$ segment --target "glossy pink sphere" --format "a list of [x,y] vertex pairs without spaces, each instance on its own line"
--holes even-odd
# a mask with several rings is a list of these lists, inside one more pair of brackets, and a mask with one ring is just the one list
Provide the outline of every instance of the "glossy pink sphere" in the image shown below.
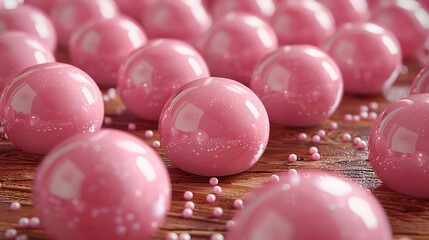
[[211,13],[213,14],[214,18],[221,18],[228,14],[232,12],[243,12],[248,13],[254,15],[263,19],[268,19],[274,14],[275,10],[275,4],[273,0],[214,0],[210,6]]
[[248,14],[236,13],[231,13],[216,22],[212,27],[198,43],[197,47],[208,64],[212,76],[225,77],[238,81],[244,84],[249,84],[252,72],[258,63],[264,56],[278,48],[276,35],[270,26],[265,22],[259,18]]
[[55,58],[45,43],[35,36],[24,32],[8,31],[4,33],[0,33],[0,93],[13,78],[17,74],[22,70],[30,66],[42,63],[55,62]]
[[364,0],[316,0],[329,8],[335,20],[337,27],[349,22],[366,22],[369,17],[369,12],[367,2]]
[[208,30],[211,25],[211,18],[200,0],[160,0],[150,6],[147,12],[143,15],[142,20],[143,25],[146,32],[150,38],[173,38],[183,40],[193,44],[198,39]]
[[37,7],[41,9],[46,13],[49,14],[53,6],[57,3],[64,0],[25,0],[25,4],[29,4]]
[[150,41],[139,49],[135,51],[125,60],[120,69],[118,79],[118,90],[122,100],[129,110],[137,116],[143,119],[158,121],[163,107],[170,96],[184,84],[197,79],[210,76],[209,71],[204,59],[200,55],[193,47],[186,43],[178,40],[168,39],[160,39]]
[[332,115],[339,105],[343,94],[343,80],[339,69],[334,60],[327,55],[324,51],[316,47],[308,45],[292,45],[282,47],[270,54],[260,62],[253,74],[251,84],[251,88],[261,100],[266,108],[271,122],[278,124],[297,127],[312,126],[320,123]]
[[0,0],[0,10],[5,9],[12,9],[17,7],[21,5],[24,1],[25,0]]
[[50,152],[43,160],[37,170],[33,190],[33,197],[36,216],[40,218],[44,231],[50,238],[66,240],[123,239],[129,240],[148,239],[154,234],[163,221],[170,207],[171,195],[171,184],[167,170],[159,155],[153,149],[140,139],[130,134],[116,130],[102,130],[96,133],[77,135],[62,142]]
[[227,240],[256,239],[278,239],[289,240],[326,239],[334,240],[349,239],[366,239],[389,240],[393,239],[388,219],[381,205],[374,196],[361,187],[348,181],[325,172],[303,170],[299,170],[297,174],[286,174],[280,175],[280,181],[270,183],[258,189],[250,194],[245,203],[245,207],[234,217],[235,225],[227,235]]
[[25,152],[45,154],[61,141],[78,133],[87,132],[91,133],[97,131],[103,123],[104,107],[100,90],[91,78],[81,70],[71,65],[60,63],[46,63],[30,67],[21,72],[4,90],[0,102],[1,124],[10,141]]
[[325,47],[326,51],[337,63],[341,71],[344,81],[345,93],[361,95],[372,95],[380,93],[392,85],[400,72],[402,64],[402,56],[399,43],[394,35],[390,31],[375,24],[369,23],[357,23],[353,24],[349,23],[344,25],[326,42]]
[[170,98],[161,115],[159,125],[159,131],[161,142],[166,154],[175,166],[190,173],[206,176],[219,176],[230,175],[242,172],[248,169],[259,160],[265,149],[269,138],[269,122],[267,113],[261,101],[250,89],[234,80],[214,77],[210,77],[193,81],[184,86]]
[[429,33],[423,46],[418,52],[417,57],[421,65],[425,66],[429,66]]
[[5,9],[0,11],[0,32],[9,31],[11,30],[16,31],[23,31],[34,35],[40,38],[48,46],[51,51],[55,51],[57,44],[57,35],[53,24],[49,17],[41,10],[37,8],[30,5],[22,5],[12,9]]
[[335,29],[335,21],[330,11],[324,6],[316,1],[309,1],[304,0],[300,1],[286,1],[276,8],[275,14],[271,17],[271,23],[279,41],[279,45],[300,44],[309,44],[318,46],[334,33]]
[[150,7],[153,4],[159,1],[160,0],[114,0],[116,4],[122,13],[133,18],[139,21],[142,17]]
[[70,55],[73,64],[81,68],[91,76],[96,81],[99,86],[107,87],[116,86],[118,73],[121,64],[126,57],[133,51],[146,43],[147,39],[145,34],[139,25],[132,20],[123,16],[113,18],[95,20],[86,24],[74,31],[70,39],[69,46]]
[[67,48],[69,39],[73,31],[89,21],[97,19],[112,18],[119,15],[119,11],[116,6],[115,2],[112,0],[63,0],[54,5],[51,11],[50,15],[54,23],[56,30],[58,34],[59,44],[62,48]]
[[429,65],[428,65],[420,71],[416,77],[414,79],[410,87],[410,94],[427,93],[429,93]]
[[426,184],[429,180],[429,149],[427,146],[429,139],[428,131],[429,132],[428,118],[429,112],[429,94],[423,93],[411,95],[390,104],[378,117],[371,129],[368,144],[369,153],[368,158],[373,168],[376,173],[386,186],[400,193],[418,197],[422,197],[429,198],[429,189]]
[[429,14],[417,1],[401,0],[394,0],[390,1],[386,1],[384,4],[380,4],[377,8],[372,11],[371,17],[371,21],[387,28],[395,34],[399,41],[404,57],[409,58],[415,58],[419,50],[423,45],[429,33]]

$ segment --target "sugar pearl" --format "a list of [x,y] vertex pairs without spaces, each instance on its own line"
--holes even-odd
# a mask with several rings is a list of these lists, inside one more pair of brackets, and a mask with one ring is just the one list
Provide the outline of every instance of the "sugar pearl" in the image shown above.
[[136,130],[136,124],[134,123],[129,123],[128,126],[128,130],[132,131]]
[[321,157],[319,153],[318,152],[314,152],[316,153],[313,153],[311,157],[312,159],[312,160],[316,161],[320,160]]
[[325,138],[326,136],[326,131],[322,129],[321,129],[317,131],[317,135],[322,138]]
[[235,199],[237,200],[234,200],[233,205],[235,209],[242,209],[244,205],[243,200],[239,199]]
[[311,154],[318,153],[318,148],[313,146],[314,147],[310,147],[309,149],[309,153]]
[[275,182],[279,182],[280,179],[278,175],[274,174],[273,175],[272,174],[270,178],[271,180],[271,181]]
[[206,201],[209,203],[214,203],[216,200],[216,196],[213,194],[208,194],[206,197]]
[[30,220],[30,227],[35,228],[39,227],[40,223],[40,219],[37,217],[32,217]]
[[378,116],[377,113],[373,112],[370,112],[368,116],[368,119],[372,121],[376,120]]
[[234,227],[236,224],[234,220],[228,220],[226,224],[226,230],[229,231],[234,228]]
[[362,112],[368,112],[369,111],[369,107],[366,105],[362,105],[359,107],[359,111]]
[[8,229],[7,229],[4,234],[4,235],[6,239],[15,239],[17,235],[17,230],[12,228]]
[[23,217],[19,219],[18,222],[18,226],[21,228],[28,228],[30,225],[30,219],[26,217]]
[[193,197],[193,193],[190,191],[186,191],[184,194],[184,199],[187,200],[191,200]]
[[21,235],[16,236],[15,240],[28,240],[29,239],[27,235],[25,234],[19,234]]
[[365,150],[367,147],[367,142],[363,140],[362,140],[358,142],[357,147],[359,150]]
[[15,201],[16,202],[12,202],[10,205],[10,210],[12,211],[16,211],[20,209],[21,208],[21,204],[20,203]]
[[111,117],[105,116],[104,119],[104,124],[108,125],[112,124],[113,121]]
[[151,130],[146,130],[144,134],[145,138],[152,138],[154,135],[153,131]]
[[191,236],[187,233],[182,233],[178,236],[178,240],[191,240]]
[[359,114],[360,119],[365,119],[363,120],[368,119],[369,114],[367,113],[369,112],[362,112],[362,110]]
[[298,140],[301,141],[306,141],[307,139],[307,134],[305,133],[300,133],[298,136]]
[[296,154],[290,154],[288,158],[288,161],[291,162],[296,162],[298,158]]
[[223,213],[223,209],[219,207],[215,207],[213,210],[213,216],[217,218],[218,218],[222,217]]
[[344,117],[344,121],[347,122],[351,122],[353,120],[353,116],[350,114],[345,114]]
[[216,233],[212,235],[211,234],[210,240],[224,240],[224,236],[222,234]]
[[314,143],[318,143],[322,140],[321,139],[319,135],[314,135],[312,138],[312,142]]
[[185,204],[185,208],[194,209],[195,209],[195,203],[191,201],[187,201]]
[[165,240],[178,240],[178,235],[175,233],[171,232],[166,235]]
[[289,169],[288,172],[289,175],[297,175],[297,170],[295,169]]
[[161,146],[160,141],[156,140],[152,142],[152,147],[155,149],[159,149]]
[[189,208],[185,208],[182,213],[182,217],[185,218],[191,218],[193,214],[193,210]]
[[219,183],[219,182],[218,178],[214,177],[212,177],[212,179],[211,177],[209,181],[210,185],[215,186]]
[[336,130],[338,128],[338,124],[335,122],[331,122],[329,125],[329,130]]
[[352,139],[351,135],[348,133],[344,133],[342,136],[342,141],[345,142],[350,142]]
[[378,103],[376,102],[371,102],[369,105],[369,110],[372,110],[373,111],[378,109],[379,107]]
[[356,123],[360,121],[361,120],[359,115],[353,115],[352,122]]
[[354,138],[353,139],[353,145],[357,146],[358,144],[362,139],[360,137],[356,137]]
[[213,189],[213,193],[216,194],[216,195],[221,193],[222,192],[222,188],[219,186],[214,186]]

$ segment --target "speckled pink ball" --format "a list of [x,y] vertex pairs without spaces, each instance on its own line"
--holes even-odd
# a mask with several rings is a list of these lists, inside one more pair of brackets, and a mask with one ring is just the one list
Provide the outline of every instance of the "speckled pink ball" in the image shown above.
[[92,133],[100,129],[103,122],[104,106],[100,90],[91,78],[81,70],[71,65],[60,63],[45,63],[30,67],[21,72],[4,90],[0,102],[1,124],[10,141],[14,143],[17,147],[27,152],[45,154],[61,141],[76,134],[84,132]]
[[33,197],[35,214],[40,217],[44,232],[52,239],[73,240],[114,239],[150,239],[162,223],[170,207],[171,195],[171,184],[167,170],[159,155],[140,139],[130,134],[117,130],[102,130],[94,134],[81,134],[63,141],[46,156],[38,167],[33,188]]
[[269,122],[267,113],[261,101],[252,91],[242,84],[236,81],[224,78],[210,77],[193,81],[185,85],[169,99],[163,110],[159,123],[159,131],[161,142],[166,154],[175,166],[190,173],[206,176],[219,176],[230,175],[242,172],[248,169],[258,161],[266,147],[269,135]]
[[227,236],[229,240],[254,239],[293,239],[297,240],[316,239],[329,239],[333,240],[348,239],[370,239],[389,240],[393,239],[388,219],[381,205],[374,196],[359,186],[325,172],[301,170],[296,174],[282,175],[279,182],[273,182],[251,193],[246,202],[246,207],[234,217],[235,225]]
[[135,51],[125,59],[119,71],[117,87],[122,100],[129,110],[138,117],[149,120],[158,121],[163,107],[170,96],[184,84],[200,78],[206,77],[210,76],[208,68],[204,60],[198,52],[190,45],[182,41],[170,39],[156,39],[149,42]]
[[271,122],[282,125],[300,127],[316,125],[322,122],[334,113],[340,103],[343,93],[343,80],[339,68],[332,58],[327,55],[324,51],[316,47],[308,45],[293,45],[282,47],[270,54],[259,63],[253,74],[251,84],[251,88],[259,97],[266,107]]
[[343,24],[353,22],[351,23],[363,22],[367,21],[369,17],[369,11],[367,2],[363,0],[317,0],[317,1],[328,7],[330,11],[333,15],[335,20],[336,26],[339,27]]
[[429,198],[429,190],[426,184],[429,180],[429,150],[427,146],[429,139],[429,127],[428,123],[429,107],[429,93],[411,95],[390,104],[378,117],[371,128],[368,144],[369,153],[368,158],[374,170],[378,176],[386,186],[400,193],[417,197]]

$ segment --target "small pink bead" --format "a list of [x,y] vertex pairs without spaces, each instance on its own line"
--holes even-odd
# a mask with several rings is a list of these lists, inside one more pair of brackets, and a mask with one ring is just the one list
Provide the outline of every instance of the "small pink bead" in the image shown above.
[[190,191],[186,191],[184,194],[184,199],[187,200],[191,200],[193,197],[193,193]]
[[353,145],[357,146],[358,144],[362,139],[360,137],[357,137],[353,138],[353,143],[352,141]]
[[360,116],[358,115],[353,115],[352,120],[352,122],[356,123],[360,121]]
[[326,136],[326,131],[322,129],[321,129],[317,131],[317,135],[321,138],[325,138]]
[[344,133],[342,136],[342,141],[345,142],[350,142],[352,139],[351,135],[348,133]]
[[191,240],[191,238],[190,234],[186,233],[182,233],[178,236],[178,240]]
[[214,177],[212,177],[212,179],[211,177],[209,181],[210,185],[215,186],[219,183],[219,182],[218,178]]
[[351,122],[353,120],[353,116],[350,114],[345,114],[344,117],[344,121],[347,122]]
[[223,209],[219,207],[215,207],[213,210],[213,216],[217,218],[218,218],[222,217],[223,213]]
[[296,162],[298,158],[296,154],[290,154],[288,158],[288,161],[291,162]]
[[309,149],[309,153],[311,154],[318,153],[318,148],[313,146],[314,147],[310,147]]
[[146,130],[144,134],[145,138],[152,138],[154,135],[153,131],[151,130]]
[[271,180],[271,181],[275,182],[279,182],[280,179],[278,175],[274,174],[273,175],[272,174],[270,178]]
[[20,209],[21,208],[21,204],[18,202],[12,202],[10,205],[10,210],[12,211],[16,211]]
[[312,142],[314,143],[318,143],[322,140],[321,139],[319,135],[314,135],[312,138]]
[[357,147],[359,150],[363,150],[367,149],[367,142],[363,140],[362,140],[358,142]]
[[213,189],[213,193],[217,195],[221,193],[222,192],[222,188],[219,186],[214,186]]
[[104,116],[104,124],[108,125],[112,124],[113,120],[111,117],[106,116],[105,118]]
[[338,128],[338,124],[335,122],[331,122],[329,125],[329,130],[336,130]]
[[289,175],[297,175],[297,170],[295,169],[289,169],[288,172]]
[[111,100],[109,96],[107,95],[103,95],[102,97],[104,102],[109,102]]
[[161,146],[160,141],[156,140],[152,142],[152,147],[155,149],[159,149]]
[[136,124],[134,123],[129,123],[128,126],[128,130],[132,131],[136,130]]
[[311,157],[313,159],[311,160],[317,161],[321,159],[321,158],[320,154],[316,152],[317,153],[313,153]]
[[369,111],[369,107],[366,105],[362,105],[359,107],[359,111],[362,112],[368,112]]
[[191,201],[187,201],[185,204],[185,208],[194,209],[195,209],[195,203]]
[[26,217],[23,217],[19,219],[18,222],[18,226],[21,228],[28,228],[30,225],[30,219]]
[[212,235],[211,234],[210,240],[224,240],[224,236],[222,234],[216,233]]
[[237,200],[234,200],[233,205],[235,209],[242,209],[244,205],[243,200],[239,199],[235,199]]
[[373,112],[370,112],[368,116],[368,119],[372,121],[376,120],[378,116],[377,113]]
[[368,112],[362,111],[361,111],[359,114],[360,119],[366,120],[366,118],[367,120],[369,115]]
[[376,102],[369,102],[371,103],[367,106],[369,106],[369,110],[374,111],[374,110],[378,110],[379,106],[380,105]]
[[182,213],[182,217],[185,218],[191,218],[193,214],[193,210],[189,208],[185,208]]
[[16,236],[15,240],[28,240],[29,239],[27,235],[25,234],[19,234],[21,235]]
[[216,200],[216,196],[213,194],[208,194],[206,197],[206,201],[209,203],[214,203]]
[[226,224],[226,230],[229,231],[233,229],[236,224],[234,220],[228,220]]
[[301,141],[306,141],[307,139],[307,134],[305,133],[300,133],[298,136],[298,140]]
[[178,235],[176,233],[172,232],[171,232],[167,234],[165,238],[165,240],[178,240]]
[[17,235],[17,230],[12,228],[8,229],[7,229],[4,234],[4,235],[6,239],[15,239]]
[[40,219],[37,217],[34,217],[30,218],[30,227],[33,228],[38,228],[40,224]]
[[124,113],[124,109],[123,109],[119,107],[118,106],[115,110],[116,114],[121,115]]

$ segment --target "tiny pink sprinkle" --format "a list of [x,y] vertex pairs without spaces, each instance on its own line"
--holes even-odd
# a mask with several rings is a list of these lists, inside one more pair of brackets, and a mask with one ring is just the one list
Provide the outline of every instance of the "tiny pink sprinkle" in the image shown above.
[[185,208],[194,209],[195,209],[195,203],[191,201],[187,201],[185,204]]
[[345,114],[344,117],[344,121],[347,122],[351,122],[353,120],[353,116],[350,114]]
[[312,154],[312,157],[311,155],[312,160],[317,161],[321,159],[321,157],[319,153],[317,152],[316,152]]
[[242,209],[244,205],[243,200],[239,199],[235,199],[233,203],[234,208],[237,209]]
[[370,112],[368,116],[368,120],[369,120],[373,121],[377,119],[378,116],[377,113],[373,112]]
[[30,227],[35,228],[39,227],[40,223],[40,219],[37,217],[34,217],[30,218]]
[[311,154],[318,153],[318,148],[314,146],[313,146],[309,148],[309,153]]
[[368,112],[362,112],[362,110],[359,114],[360,119],[366,120],[366,118],[367,120],[369,116]]
[[8,229],[7,229],[4,234],[4,235],[6,239],[15,239],[17,235],[17,230],[12,228]]
[[352,122],[356,123],[360,121],[361,120],[359,115],[353,115]]
[[291,162],[296,162],[298,158],[296,154],[290,154],[288,158],[288,161]]
[[306,141],[307,139],[307,134],[305,133],[300,133],[298,136],[298,140],[301,141]]
[[224,240],[224,236],[222,234],[216,233],[214,234],[212,234],[210,238],[210,240]]
[[218,178],[214,177],[212,177],[212,179],[211,177],[209,181],[210,185],[215,186],[219,183],[219,182]]
[[218,218],[222,217],[223,213],[223,209],[220,207],[215,207],[213,210],[213,216],[217,218]]
[[30,219],[26,217],[23,217],[19,219],[18,222],[18,226],[21,228],[28,228],[30,225]]
[[107,92],[107,94],[111,99],[115,99],[117,95],[117,92],[115,88],[109,88]]
[[105,118],[104,116],[104,124],[108,125],[112,124],[113,121],[111,117],[106,116]]
[[15,240],[28,240],[29,239],[27,235],[25,234],[19,234],[21,235],[16,236]]
[[363,140],[362,140],[358,142],[357,147],[359,150],[365,150],[367,147],[367,142]]
[[21,204],[20,203],[15,201],[16,202],[12,202],[10,205],[10,210],[13,211],[17,211],[21,208]]
[[322,138],[325,138],[326,136],[326,131],[322,129],[321,129],[317,131],[317,135]]
[[235,226],[236,224],[234,220],[228,220],[226,223],[226,230],[228,231],[232,230]]
[[342,136],[342,141],[346,143],[346,142],[350,142],[352,140],[352,136],[348,133],[344,133]]
[[153,131],[151,130],[146,130],[144,134],[145,138],[149,138],[148,139],[153,137],[154,135]]
[[165,240],[178,240],[178,235],[176,233],[172,232],[171,232],[167,234],[165,238]]
[[379,108],[379,104],[376,102],[371,102],[369,105],[369,110],[372,110],[373,111],[378,109]]
[[206,202],[210,203],[214,203],[216,200],[216,196],[213,194],[208,194],[206,197]]
[[159,149],[161,146],[160,141],[156,140],[152,142],[152,147],[155,149]]
[[190,200],[193,198],[193,193],[190,191],[186,191],[184,194],[184,199],[189,201]]
[[116,114],[121,115],[125,112],[124,111],[122,108],[118,107],[115,109]]
[[362,105],[359,107],[359,111],[362,112],[368,112],[369,111],[369,107],[366,105]]
[[110,101],[110,97],[108,95],[104,94],[103,97],[103,101],[106,102]]
[[352,140],[353,145],[357,146],[358,144],[362,139],[360,137],[357,137],[353,138],[353,142]]
[[181,233],[178,238],[178,240],[191,240],[191,238],[190,234],[186,233]]
[[128,126],[128,130],[132,131],[136,130],[136,124],[134,123],[129,123]]
[[331,122],[329,125],[329,130],[332,130],[330,131],[335,130],[338,128],[338,124],[335,122]]
[[219,186],[214,186],[213,189],[213,193],[217,195],[222,193],[222,188]]
[[271,180],[271,181],[275,182],[279,182],[280,180],[279,176],[275,174],[273,174],[273,176],[272,174],[270,178]]
[[189,208],[185,208],[182,212],[182,217],[185,218],[191,218],[193,214],[193,210]]
[[297,175],[298,174],[296,169],[289,169],[288,172],[289,175]]
[[321,140],[320,136],[318,135],[313,135],[312,140],[313,143],[319,143]]

